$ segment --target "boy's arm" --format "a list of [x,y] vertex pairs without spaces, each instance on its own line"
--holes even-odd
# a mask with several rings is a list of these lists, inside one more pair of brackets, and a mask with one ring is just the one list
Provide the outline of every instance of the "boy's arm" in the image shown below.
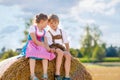
[[69,43],[65,43],[66,51],[70,52],[69,47]]

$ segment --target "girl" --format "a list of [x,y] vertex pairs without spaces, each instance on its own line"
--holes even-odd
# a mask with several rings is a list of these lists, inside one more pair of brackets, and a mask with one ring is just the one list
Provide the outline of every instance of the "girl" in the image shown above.
[[32,25],[29,30],[28,41],[24,48],[23,48],[22,52],[25,54],[26,58],[29,58],[30,68],[31,76],[31,80],[38,80],[38,79],[35,75],[34,71],[35,65],[35,59],[42,59],[43,69],[43,80],[47,80],[48,76],[47,77],[47,72],[48,60],[51,60],[55,58],[55,56],[52,52],[53,50],[49,48],[49,47],[47,43],[47,38],[45,36],[45,31],[44,29],[47,25],[48,19],[47,15],[40,13],[42,14],[36,15],[36,20],[35,18],[36,25]]

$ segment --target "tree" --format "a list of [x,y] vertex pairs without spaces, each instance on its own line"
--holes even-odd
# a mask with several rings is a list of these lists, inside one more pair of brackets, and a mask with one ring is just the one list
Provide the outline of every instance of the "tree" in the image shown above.
[[104,59],[105,55],[105,47],[104,49],[105,45],[106,44],[101,44],[103,45],[96,45],[95,49],[94,47],[92,58],[98,60],[98,61],[102,61]]
[[71,48],[70,51],[71,55],[75,57],[77,57],[78,53],[75,49]]
[[111,46],[107,48],[106,55],[106,57],[118,57],[119,56],[117,52],[116,48],[111,45]]
[[78,54],[77,53],[77,58],[79,58],[83,57],[83,56],[79,49],[76,49],[76,50]]
[[30,26],[31,24],[32,26],[33,21],[34,20],[30,19],[25,23],[25,27],[24,34],[25,35],[24,39],[20,42],[25,43],[27,41],[28,33],[28,29]]
[[80,50],[81,50],[83,56],[89,58],[92,56],[92,36],[90,32],[91,31],[89,26],[88,24],[85,28],[85,35],[82,39],[81,42],[82,46]]
[[12,57],[18,55],[18,53],[12,50],[7,50],[9,51],[5,51],[2,56],[1,59],[6,59],[10,57]]
[[120,59],[120,47],[119,47],[117,52]]
[[[104,50],[105,52],[105,45],[100,39],[100,35],[101,37],[102,33],[98,26],[94,24],[90,26],[88,24],[85,28],[85,34],[82,38],[81,42],[82,46],[80,49],[80,51],[81,51],[83,56],[88,58],[92,58],[103,59],[101,57],[104,57],[104,52],[105,54]],[[100,57],[98,56],[102,56]]]

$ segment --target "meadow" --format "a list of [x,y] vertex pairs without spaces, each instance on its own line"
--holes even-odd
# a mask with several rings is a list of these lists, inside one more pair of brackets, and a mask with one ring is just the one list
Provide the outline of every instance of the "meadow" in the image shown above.
[[83,63],[83,66],[84,64],[86,68],[92,76],[93,80],[120,80],[120,62],[108,62],[110,63],[106,62],[102,62],[104,63],[97,63],[93,64],[87,63]]

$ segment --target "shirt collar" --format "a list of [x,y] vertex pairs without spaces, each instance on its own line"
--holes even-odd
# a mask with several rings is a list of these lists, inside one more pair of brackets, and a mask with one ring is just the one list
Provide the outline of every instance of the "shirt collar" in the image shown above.
[[50,31],[54,32],[58,32],[59,28],[58,27],[56,31],[51,28],[50,27]]

